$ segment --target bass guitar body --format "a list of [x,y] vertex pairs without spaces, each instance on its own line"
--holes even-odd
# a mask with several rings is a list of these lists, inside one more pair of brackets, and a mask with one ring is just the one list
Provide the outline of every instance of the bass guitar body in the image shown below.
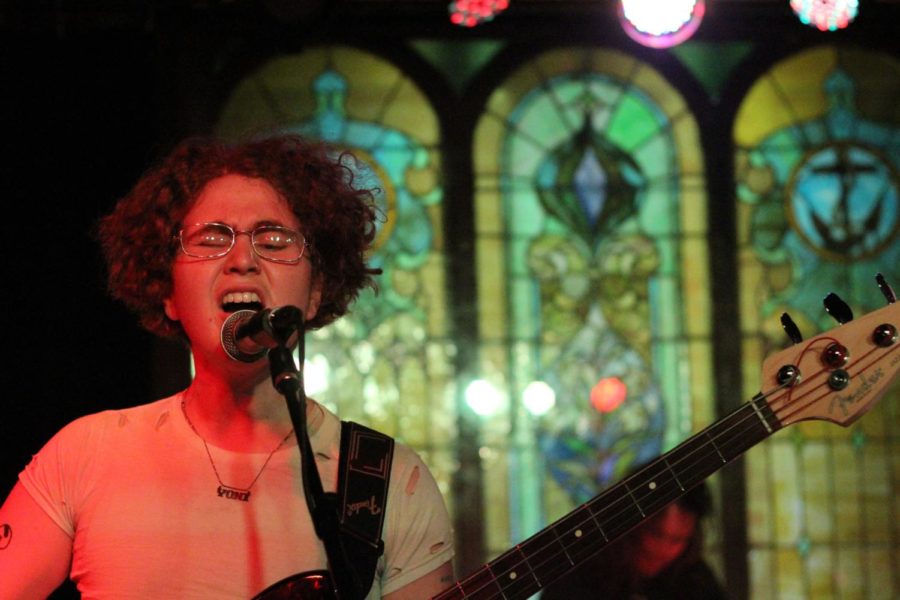
[[256,595],[252,600],[338,600],[335,590],[330,578],[330,574],[326,571],[310,571],[290,576],[275,583]]

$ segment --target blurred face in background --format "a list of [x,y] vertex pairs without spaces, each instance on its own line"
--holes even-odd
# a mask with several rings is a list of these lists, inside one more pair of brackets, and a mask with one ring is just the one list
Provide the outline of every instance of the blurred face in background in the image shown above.
[[642,578],[652,578],[659,574],[682,554],[687,548],[694,533],[697,522],[697,516],[676,503],[668,506],[660,513],[652,518],[638,532],[639,541],[635,560],[638,573]]

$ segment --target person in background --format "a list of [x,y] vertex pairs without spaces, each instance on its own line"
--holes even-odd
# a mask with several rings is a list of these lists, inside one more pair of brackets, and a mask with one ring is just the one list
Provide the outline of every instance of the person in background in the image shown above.
[[[323,146],[289,135],[229,145],[212,139],[189,139],[143,176],[100,225],[99,233],[108,267],[110,292],[138,314],[144,327],[159,335],[184,339],[191,348],[196,374],[188,388],[166,399],[127,409],[106,411],[77,419],[54,436],[23,470],[0,512],[4,543],[0,551],[0,599],[44,598],[69,576],[85,598],[247,599],[293,574],[326,569],[327,556],[313,528],[300,477],[300,455],[286,403],[272,385],[267,359],[237,361],[227,354],[220,339],[224,323],[235,311],[294,306],[301,310],[310,329],[326,326],[345,313],[362,288],[373,285],[374,270],[366,265],[366,253],[374,237],[377,214],[371,191],[355,188],[346,159]],[[429,471],[411,449],[395,445],[382,532],[383,549],[367,599],[416,600],[430,597],[452,584],[452,535],[445,504]],[[326,492],[336,488],[340,427],[339,418],[311,399],[305,413],[315,461]],[[384,508],[367,502],[356,507],[377,514]]]
[[541,596],[541,600],[725,600],[727,595],[702,556],[703,544],[702,518],[710,512],[712,504],[710,494],[704,483],[688,492],[560,580],[548,586]]

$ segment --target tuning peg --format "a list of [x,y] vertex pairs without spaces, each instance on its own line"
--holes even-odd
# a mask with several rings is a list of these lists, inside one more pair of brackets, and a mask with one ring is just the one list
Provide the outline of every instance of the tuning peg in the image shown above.
[[843,324],[853,320],[853,314],[851,308],[836,294],[832,292],[827,295],[824,300],[824,305],[826,310],[838,323]]
[[789,314],[785,312],[781,316],[781,324],[786,333],[793,344],[797,344],[801,342],[803,338],[798,327]]
[[889,304],[893,304],[896,300],[896,296],[894,292],[881,273],[876,273],[876,279],[877,285]]

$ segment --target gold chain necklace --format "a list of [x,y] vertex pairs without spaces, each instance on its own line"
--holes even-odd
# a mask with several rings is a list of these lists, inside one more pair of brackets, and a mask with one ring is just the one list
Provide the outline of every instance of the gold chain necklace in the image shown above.
[[191,429],[194,433],[202,442],[212,468],[219,484],[217,491],[219,497],[247,502],[251,494],[251,489],[260,477],[262,473],[274,455],[287,441],[293,433],[293,427],[288,433],[270,453],[259,471],[249,485],[245,488],[234,487],[223,483],[212,457],[206,440],[201,436],[188,416],[184,397],[182,397],[181,404],[181,409],[186,420]]

